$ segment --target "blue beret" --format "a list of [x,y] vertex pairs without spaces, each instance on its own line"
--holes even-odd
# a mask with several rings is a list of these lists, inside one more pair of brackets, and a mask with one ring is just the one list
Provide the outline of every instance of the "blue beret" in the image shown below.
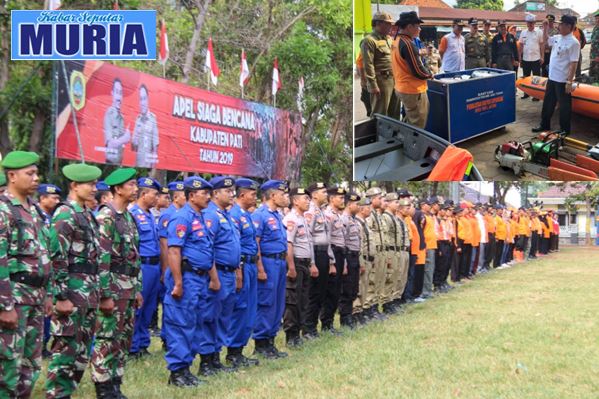
[[52,184],[40,184],[38,188],[38,193],[43,195],[50,194],[61,194],[62,190],[58,187]]
[[110,187],[102,180],[101,180],[96,183],[96,187],[97,191],[101,192],[104,191],[110,191]]
[[182,181],[174,181],[169,183],[168,184],[168,189],[171,191],[184,191],[184,182]]
[[158,182],[158,181],[153,178],[149,177],[142,177],[137,180],[138,187],[141,188],[150,188],[158,190],[156,191],[161,191],[161,186]]
[[199,190],[206,189],[211,190],[213,187],[209,182],[202,178],[198,176],[191,176],[193,177],[189,177],[184,180],[184,185],[186,189],[193,190]]
[[271,189],[283,191],[285,192],[288,188],[287,185],[284,181],[276,180],[269,180],[267,181],[261,185],[260,190],[262,191],[273,190]]
[[240,188],[252,190],[257,190],[259,186],[259,185],[256,181],[246,178],[240,178],[236,180],[236,184],[237,188]]
[[234,187],[235,185],[235,181],[232,177],[228,176],[219,176],[212,178],[209,183],[212,185],[213,189],[218,189],[223,188]]

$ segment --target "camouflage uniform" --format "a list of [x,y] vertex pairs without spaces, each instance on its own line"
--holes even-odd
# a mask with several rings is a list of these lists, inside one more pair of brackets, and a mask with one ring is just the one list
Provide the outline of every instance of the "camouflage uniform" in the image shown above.
[[106,316],[102,313],[98,314],[98,329],[96,335],[96,340],[91,360],[92,368],[92,380],[96,383],[105,383],[111,381],[120,384],[124,371],[126,356],[128,352],[133,331],[134,321],[134,302],[136,294],[141,291],[141,278],[138,248],[139,242],[139,237],[136,225],[131,214],[126,210],[120,214],[110,204],[100,208],[97,217],[100,236],[100,258],[99,267],[109,269],[109,289],[115,303],[115,307],[112,315]]
[[0,397],[29,397],[41,370],[41,360],[44,312],[44,302],[51,291],[49,282],[51,270],[47,237],[43,219],[35,205],[30,200],[25,207],[11,193],[7,192],[0,198],[0,309],[14,306],[18,319],[18,327],[12,330],[0,327]]
[[375,309],[378,309],[378,304],[382,297],[382,289],[384,286],[385,275],[387,266],[387,261],[384,248],[383,227],[383,223],[380,215],[377,210],[373,208],[371,213],[366,221],[368,229],[373,239],[375,246],[375,258],[372,264],[372,268],[369,277],[369,288],[366,295],[365,301],[372,304]]
[[55,312],[52,316],[51,330],[54,337],[52,348],[52,358],[48,367],[48,377],[46,382],[47,398],[59,398],[70,395],[74,392],[82,377],[89,361],[89,347],[94,333],[99,300],[104,297],[110,297],[109,286],[109,271],[104,263],[104,270],[98,270],[99,244],[99,227],[91,211],[81,206],[75,201],[71,200],[58,206],[53,216],[52,249],[57,248],[53,260],[53,276],[55,292],[59,299],[68,299],[73,303],[74,309],[70,315],[60,315]]
[[433,53],[429,56],[428,54],[423,57],[423,62],[425,67],[434,75],[439,73],[441,59],[438,53]]
[[373,287],[370,283],[372,269],[374,260],[375,260],[376,248],[375,236],[368,226],[367,221],[363,220],[358,214],[357,219],[360,225],[361,240],[360,265],[364,270],[360,277],[358,296],[354,302],[353,314],[357,314],[367,310],[374,305],[374,301],[366,299],[372,298],[373,292],[368,295],[369,289],[373,289]]
[[388,311],[387,304],[393,299],[392,296],[396,288],[399,277],[399,247],[400,243],[398,239],[398,227],[396,218],[392,213],[385,209],[381,216],[381,221],[383,226],[383,236],[385,249],[384,253],[386,257],[386,263],[387,267],[385,269],[381,302],[384,306],[384,309]]
[[592,33],[591,37],[590,64],[589,75],[591,79],[591,83],[599,83],[599,62],[595,61],[595,58],[599,57],[599,26],[595,26]]

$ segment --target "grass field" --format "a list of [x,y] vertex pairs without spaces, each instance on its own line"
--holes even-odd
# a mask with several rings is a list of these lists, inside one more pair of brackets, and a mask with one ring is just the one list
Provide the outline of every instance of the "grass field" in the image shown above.
[[[123,392],[130,398],[296,398],[599,398],[599,327],[597,323],[599,312],[599,250],[595,248],[563,248],[560,253],[508,269],[489,273],[444,295],[408,308],[405,313],[396,315],[384,322],[371,324],[356,331],[344,331],[344,337],[326,336],[297,350],[290,350],[288,359],[262,362],[260,366],[233,374],[214,377],[201,387],[190,389],[177,389],[166,386],[168,375],[158,341],[154,341],[151,348],[153,355],[144,360],[128,363]],[[95,393],[87,371],[76,398],[93,398]],[[38,382],[35,397],[42,397],[43,375]],[[197,360],[192,371],[197,372]]]

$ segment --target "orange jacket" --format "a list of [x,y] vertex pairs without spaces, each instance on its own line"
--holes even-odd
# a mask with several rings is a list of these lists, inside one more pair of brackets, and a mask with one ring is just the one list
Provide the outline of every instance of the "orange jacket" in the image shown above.
[[489,214],[485,214],[487,215],[483,216],[485,222],[485,226],[487,233],[495,234],[496,232],[496,225],[494,216],[493,216]]
[[505,241],[507,237],[507,229],[506,224],[502,217],[497,215],[493,218],[495,219],[496,231],[496,240],[501,240]]
[[424,234],[426,249],[437,249],[437,235],[435,229],[436,217],[428,215],[425,215],[426,223],[424,227]]
[[468,219],[460,215],[457,219],[457,237],[462,240],[463,240],[465,244],[471,244],[471,228]]
[[418,94],[427,92],[427,79],[431,77],[430,72],[426,69],[422,63],[418,50],[410,37],[404,34],[399,34],[393,43],[391,56],[393,76],[395,84],[394,89],[400,93],[409,94]]
[[468,220],[470,224],[471,234],[471,243],[473,247],[477,247],[480,245],[481,237],[481,233],[478,221],[475,217],[469,217]]
[[416,264],[424,264],[426,256],[426,250],[419,250],[420,244],[420,238],[417,227],[410,216],[406,217],[406,221],[412,237],[410,253],[416,256]]

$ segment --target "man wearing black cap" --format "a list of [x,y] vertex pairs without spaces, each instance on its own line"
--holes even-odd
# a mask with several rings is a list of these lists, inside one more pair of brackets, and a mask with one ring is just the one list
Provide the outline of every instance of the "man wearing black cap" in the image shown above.
[[478,32],[478,20],[474,18],[470,18],[469,21],[470,32],[464,36],[466,57],[465,62],[465,69],[471,69],[475,68],[486,67],[490,64],[491,52],[490,45],[485,36]]
[[567,15],[563,15],[559,27],[560,35],[553,36],[549,37],[548,21],[543,21],[543,41],[548,46],[552,48],[550,60],[549,72],[549,76],[545,90],[540,125],[532,129],[534,133],[551,129],[551,118],[558,102],[560,106],[559,115],[560,130],[564,133],[569,134],[571,121],[571,105],[572,99],[571,94],[573,90],[573,81],[578,63],[580,50],[580,44],[572,34],[572,31],[575,26],[575,21],[574,17]]
[[465,24],[462,20],[457,19],[453,21],[452,32],[444,36],[441,40],[438,48],[442,58],[442,68],[444,72],[457,72],[465,69],[465,38],[461,35]]
[[431,72],[423,65],[418,49],[414,43],[414,39],[418,37],[421,29],[419,25],[423,22],[414,11],[401,13],[400,18],[396,23],[399,27],[399,31],[393,44],[392,65],[395,82],[394,88],[396,96],[401,99],[406,113],[405,122],[421,128],[425,126],[429,110],[428,98],[426,94],[427,88],[426,80],[432,77]]
[[341,276],[341,290],[339,302],[339,312],[341,325],[354,329],[356,320],[353,319],[352,305],[358,294],[359,288],[360,259],[361,241],[360,223],[356,217],[359,210],[358,202],[360,201],[361,197],[355,193],[348,193],[346,197],[347,205],[342,216],[345,227],[346,244],[347,248],[346,255],[346,268]]
[[506,23],[503,19],[498,22],[498,32],[493,39],[491,45],[491,49],[492,67],[509,71],[513,71],[519,64],[519,57],[516,38],[511,34],[507,32]]

